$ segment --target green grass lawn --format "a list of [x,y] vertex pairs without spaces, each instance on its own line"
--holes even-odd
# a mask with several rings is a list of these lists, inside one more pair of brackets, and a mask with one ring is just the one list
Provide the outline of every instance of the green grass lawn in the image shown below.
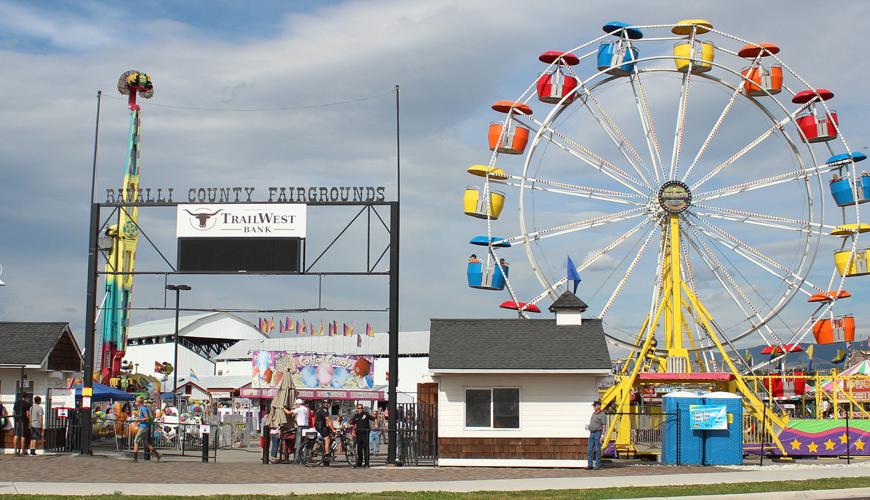
[[[432,492],[390,492],[366,494],[322,494],[293,496],[294,498],[307,499],[353,500],[362,499],[382,500],[403,499],[421,500],[514,499],[600,499],[700,495],[759,493],[763,492],[816,490],[870,487],[870,476],[856,478],[839,478],[797,481],[789,481],[676,486],[630,487],[603,489],[520,491],[515,492],[485,491],[466,493]],[[23,495],[5,495],[4,499],[40,500],[45,499],[120,499],[130,497],[119,495],[78,496]],[[262,495],[235,496],[234,495],[192,497],[160,496],[160,500],[175,500],[195,498],[199,500],[236,499],[269,499],[274,497]]]

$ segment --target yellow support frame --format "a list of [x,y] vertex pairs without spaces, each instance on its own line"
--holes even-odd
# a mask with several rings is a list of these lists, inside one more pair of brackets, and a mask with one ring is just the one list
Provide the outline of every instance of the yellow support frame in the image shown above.
[[744,405],[755,419],[765,423],[763,430],[783,455],[788,453],[778,437],[779,431],[786,426],[787,420],[769,410],[731,360],[712,325],[712,316],[683,279],[680,266],[681,240],[678,214],[669,214],[666,253],[662,268],[663,285],[657,308],[653,313],[652,318],[648,315],[636,339],[636,347],[621,370],[614,385],[604,392],[601,398],[604,407],[614,403],[618,415],[610,423],[604,434],[604,443],[608,443],[616,430],[616,449],[633,450],[633,445],[630,441],[630,432],[626,431],[632,411],[630,404],[630,394],[638,385],[638,377],[647,359],[660,322],[664,323],[664,334],[667,357],[656,363],[659,372],[667,372],[668,368],[682,368],[681,372],[692,372],[692,367],[688,350],[683,346],[683,335],[694,345],[686,315],[706,332],[720,354],[727,369],[734,377],[732,390],[739,392],[744,398]]

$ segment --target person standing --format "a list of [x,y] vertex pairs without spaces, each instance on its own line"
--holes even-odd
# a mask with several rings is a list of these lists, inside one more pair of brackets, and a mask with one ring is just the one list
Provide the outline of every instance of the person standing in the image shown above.
[[322,437],[324,442],[324,463],[329,463],[331,456],[331,440],[334,429],[333,426],[332,419],[330,419],[330,404],[328,400],[324,400],[321,407],[316,411],[314,427]]
[[43,439],[43,425],[44,411],[41,405],[41,396],[36,396],[30,410],[30,424],[32,431],[30,443],[30,455],[35,456],[36,454],[36,448],[35,441]]
[[295,453],[294,460],[294,464],[302,464],[304,455],[303,451],[305,432],[309,427],[309,415],[310,411],[302,399],[297,399],[295,402],[296,407],[291,411],[296,423]]
[[17,456],[24,456],[27,454],[26,447],[30,434],[30,411],[31,405],[28,394],[21,392],[13,407],[14,429],[14,454]]
[[371,427],[370,422],[375,418],[367,412],[362,404],[357,404],[355,415],[349,420],[349,424],[354,427],[356,434],[356,446],[357,450],[355,467],[359,468],[364,466],[368,468],[370,465],[370,456],[369,443]]
[[125,403],[122,405],[118,403],[118,408],[115,414],[114,428],[116,443],[116,448],[119,452],[125,448],[125,438],[128,433],[127,419],[130,417],[131,412],[129,403]]
[[135,401],[138,409],[138,417],[137,415],[138,427],[134,440],[133,455],[133,462],[138,462],[138,451],[140,444],[149,452],[155,455],[158,463],[162,457],[150,443],[150,436],[153,417],[150,409],[144,401],[143,396],[137,396]]
[[378,410],[375,410],[372,415],[373,417],[373,424],[370,433],[369,445],[370,453],[379,454],[380,450],[381,432],[383,420]]
[[601,469],[601,445],[602,433],[606,424],[605,415],[601,410],[601,402],[597,400],[593,402],[593,412],[588,423],[587,428],[589,434],[587,452],[587,469]]

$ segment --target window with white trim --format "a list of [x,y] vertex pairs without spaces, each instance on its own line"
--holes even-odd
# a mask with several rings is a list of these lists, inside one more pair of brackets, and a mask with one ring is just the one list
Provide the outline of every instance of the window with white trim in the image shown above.
[[519,429],[519,406],[520,392],[519,388],[467,388],[465,398],[465,427],[472,428]]

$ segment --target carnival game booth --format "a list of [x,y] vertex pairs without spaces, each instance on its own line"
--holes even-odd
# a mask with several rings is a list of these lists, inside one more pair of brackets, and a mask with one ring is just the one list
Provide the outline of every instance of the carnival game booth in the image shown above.
[[[556,320],[486,319],[432,319],[429,368],[437,388],[438,466],[586,467],[588,431],[583,428],[592,413],[592,402],[598,398],[598,384],[610,374],[611,363],[601,322],[596,319],[580,319],[580,311],[586,307],[576,296],[567,291],[551,308],[558,315]],[[567,316],[576,317],[577,321],[563,322]]]

